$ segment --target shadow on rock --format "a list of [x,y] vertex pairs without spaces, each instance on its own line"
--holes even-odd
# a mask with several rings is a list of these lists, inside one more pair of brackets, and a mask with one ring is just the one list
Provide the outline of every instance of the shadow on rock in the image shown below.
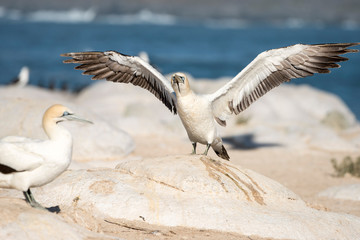
[[230,144],[232,148],[237,149],[254,149],[266,147],[275,147],[282,146],[281,144],[277,143],[268,143],[260,142],[262,143],[256,142],[255,138],[254,140],[255,135],[253,134],[243,134],[245,135],[241,135],[233,136],[223,137],[223,141],[228,144]]

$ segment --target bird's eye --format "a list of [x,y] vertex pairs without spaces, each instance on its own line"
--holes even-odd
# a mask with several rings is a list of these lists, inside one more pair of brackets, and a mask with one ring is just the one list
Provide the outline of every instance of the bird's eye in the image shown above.
[[183,81],[186,79],[182,76],[180,76],[180,79]]
[[70,115],[70,113],[66,111],[65,111],[62,116],[62,117]]

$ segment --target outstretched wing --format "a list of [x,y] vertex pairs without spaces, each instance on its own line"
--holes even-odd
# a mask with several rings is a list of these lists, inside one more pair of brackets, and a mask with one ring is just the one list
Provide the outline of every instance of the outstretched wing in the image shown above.
[[147,62],[136,56],[132,56],[124,55],[115,51],[108,51],[104,52],[82,52],[61,54],[61,56],[72,58],[62,61],[65,63],[75,63],[80,65],[75,67],[75,69],[84,70],[83,74],[88,75],[95,75],[91,78],[94,80],[105,79],[109,81],[116,82],[129,83],[143,88],[149,91],[153,94],[167,106],[172,113],[177,114],[176,103],[176,98],[169,81]]
[[348,60],[347,58],[338,56],[350,52],[359,52],[355,49],[348,49],[348,47],[359,45],[360,43],[339,43],[337,44],[324,44],[308,45],[298,44],[283,48],[266,51],[260,54],[246,67],[228,83],[214,93],[209,96],[213,109],[214,117],[220,125],[225,126],[227,117],[233,113],[238,114],[247,108],[255,101],[273,88],[294,78],[301,78],[312,75],[315,73],[330,73],[329,68],[337,68],[341,66],[336,63]]

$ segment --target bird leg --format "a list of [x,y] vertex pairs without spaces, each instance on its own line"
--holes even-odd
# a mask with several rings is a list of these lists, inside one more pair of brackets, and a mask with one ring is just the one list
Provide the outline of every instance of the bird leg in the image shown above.
[[49,212],[59,213],[60,211],[60,210],[59,206],[57,206],[46,208],[41,205],[41,204],[36,201],[32,193],[29,188],[26,192],[24,191],[23,193],[25,197],[26,201],[27,202],[33,207],[38,209],[50,211]]
[[46,208],[42,206],[35,200],[33,195],[32,194],[32,193],[29,188],[26,192],[24,191],[23,193],[25,197],[26,201],[27,202],[33,207],[39,209],[46,210]]
[[207,156],[208,151],[211,145],[212,144],[208,144],[207,143],[206,148],[203,154],[203,155]]
[[194,142],[192,143],[193,149],[193,150],[191,154],[196,154],[196,148],[197,144],[198,143]]

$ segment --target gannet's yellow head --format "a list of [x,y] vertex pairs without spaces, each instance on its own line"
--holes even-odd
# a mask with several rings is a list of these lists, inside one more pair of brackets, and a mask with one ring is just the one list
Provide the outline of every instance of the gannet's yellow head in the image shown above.
[[178,72],[178,73],[173,74],[171,78],[171,84],[176,94],[186,95],[187,93],[191,91],[189,83],[187,76],[183,73]]
[[83,122],[92,123],[92,122],[81,118],[75,115],[73,111],[72,111],[68,108],[60,104],[55,104],[48,108],[44,114],[43,119],[43,125],[47,123],[47,122],[51,122],[58,123],[64,121],[79,121]]

